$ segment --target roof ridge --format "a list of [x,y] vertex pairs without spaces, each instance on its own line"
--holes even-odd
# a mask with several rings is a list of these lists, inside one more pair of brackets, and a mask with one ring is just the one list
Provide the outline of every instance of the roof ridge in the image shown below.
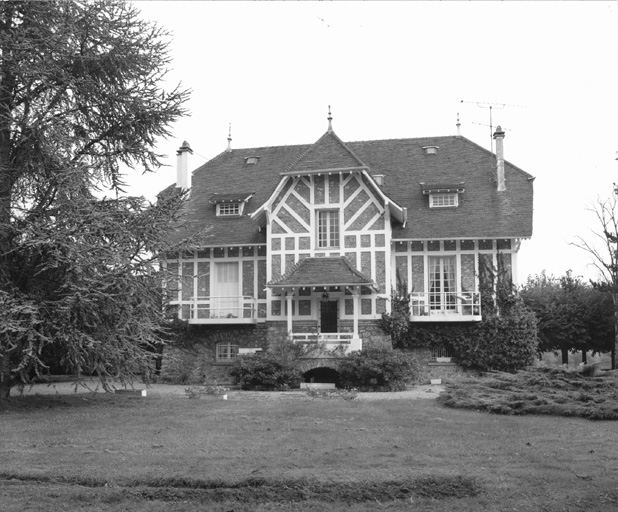
[[345,144],[371,143],[391,142],[396,141],[411,141],[427,139],[467,139],[463,136],[451,135],[439,135],[437,136],[408,137],[403,137],[383,139],[369,139],[349,141]]
[[289,172],[300,162],[316,148],[325,138],[329,136],[333,138],[338,144],[342,146],[359,165],[359,167],[367,167],[367,166],[351,149],[347,147],[346,143],[333,131],[327,131],[314,143],[282,172]]

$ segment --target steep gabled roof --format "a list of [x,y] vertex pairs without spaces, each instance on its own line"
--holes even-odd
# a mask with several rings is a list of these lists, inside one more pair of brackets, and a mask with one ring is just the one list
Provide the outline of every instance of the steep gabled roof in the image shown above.
[[[194,171],[192,189],[183,211],[183,221],[174,234],[174,243],[205,227],[211,226],[209,245],[265,244],[265,233],[249,216],[265,203],[285,175],[291,171],[296,172],[355,166],[371,176],[384,175],[383,193],[400,207],[407,209],[407,222],[394,223],[393,239],[426,239],[531,237],[532,231],[533,195],[532,176],[506,161],[506,191],[498,192],[496,184],[496,160],[493,154],[464,137],[455,136],[349,142],[344,144],[334,133],[327,133],[314,144],[236,149],[223,152]],[[428,199],[421,184],[456,185],[465,182],[465,193],[460,194],[458,208],[429,208]],[[208,201],[215,194],[236,194],[252,189],[255,193],[246,203],[243,216],[232,218],[216,217],[216,207]],[[246,156],[260,156],[256,165],[246,165]],[[429,155],[422,149],[427,146],[438,146],[437,154]],[[163,192],[171,193],[173,186]]]
[[367,169],[366,165],[357,157],[333,131],[328,131],[311,146],[291,165],[285,170],[284,174],[304,174],[305,172],[341,169]]

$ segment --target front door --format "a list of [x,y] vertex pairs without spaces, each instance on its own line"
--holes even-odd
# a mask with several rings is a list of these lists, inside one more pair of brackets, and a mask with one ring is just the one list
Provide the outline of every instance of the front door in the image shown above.
[[338,301],[320,301],[321,307],[321,333],[336,333],[338,328],[337,322],[338,320]]

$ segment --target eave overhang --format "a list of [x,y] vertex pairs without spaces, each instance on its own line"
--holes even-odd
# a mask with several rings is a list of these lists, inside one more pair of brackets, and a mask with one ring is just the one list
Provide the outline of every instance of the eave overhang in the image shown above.
[[461,182],[456,184],[427,184],[421,181],[422,193],[425,195],[436,193],[461,193],[465,192],[465,182]]
[[338,286],[343,287],[367,286],[377,292],[379,289],[376,283],[369,277],[354,268],[345,257],[310,257],[299,261],[287,272],[282,276],[269,282],[266,286],[276,292],[287,292],[302,288],[312,288]]
[[233,203],[237,203],[246,202],[254,195],[254,192],[244,192],[240,193],[216,193],[211,196],[208,201],[211,204]]

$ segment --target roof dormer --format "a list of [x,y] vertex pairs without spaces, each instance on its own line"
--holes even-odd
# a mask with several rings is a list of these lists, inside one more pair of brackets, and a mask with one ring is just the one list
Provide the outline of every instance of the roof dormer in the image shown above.
[[216,208],[216,217],[239,217],[243,214],[245,205],[253,195],[253,193],[236,193],[220,194],[216,193],[211,196],[209,200],[209,204],[214,204]]
[[441,184],[429,185],[421,182],[422,191],[423,195],[429,196],[429,208],[440,208],[459,207],[459,195],[465,191],[464,182],[457,184]]

